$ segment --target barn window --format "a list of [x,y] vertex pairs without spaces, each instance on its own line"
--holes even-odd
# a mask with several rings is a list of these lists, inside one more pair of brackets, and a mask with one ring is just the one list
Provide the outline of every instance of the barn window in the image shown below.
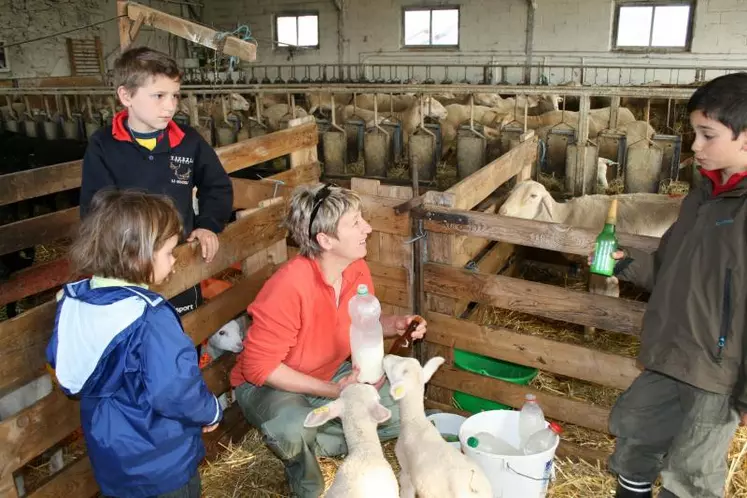
[[293,15],[280,15],[276,16],[275,36],[278,47],[294,47],[319,48],[319,31],[318,14],[295,14]]
[[689,2],[666,1],[668,2],[652,2],[640,3],[621,2],[617,5],[613,43],[614,49],[625,50],[655,50],[659,49],[678,50],[688,50],[690,45],[693,8],[693,4]]
[[459,9],[450,7],[428,9],[414,8],[404,9],[404,47],[457,47],[459,42]]

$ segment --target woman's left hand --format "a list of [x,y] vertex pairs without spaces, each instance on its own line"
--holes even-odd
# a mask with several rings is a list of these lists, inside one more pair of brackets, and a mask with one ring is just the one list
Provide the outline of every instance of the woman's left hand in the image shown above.
[[425,319],[418,315],[408,315],[404,316],[398,316],[395,321],[395,328],[398,335],[403,335],[409,325],[414,319],[418,319],[420,322],[418,326],[412,335],[412,339],[421,339],[425,335],[427,323]]

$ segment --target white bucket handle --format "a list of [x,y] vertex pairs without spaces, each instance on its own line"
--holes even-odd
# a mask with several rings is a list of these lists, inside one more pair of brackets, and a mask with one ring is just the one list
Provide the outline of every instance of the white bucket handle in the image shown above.
[[528,479],[538,482],[548,482],[552,480],[552,474],[550,477],[544,478],[538,478],[527,475],[517,471],[517,470],[513,469],[508,462],[504,461],[504,467],[509,470],[515,474]]

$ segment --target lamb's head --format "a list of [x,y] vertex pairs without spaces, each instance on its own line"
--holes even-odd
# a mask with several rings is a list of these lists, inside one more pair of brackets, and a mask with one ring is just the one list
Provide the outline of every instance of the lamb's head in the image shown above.
[[240,353],[243,349],[243,336],[246,329],[246,323],[248,319],[242,317],[230,321],[224,325],[208,339],[208,344],[217,350],[228,351],[235,353]]
[[248,101],[244,97],[239,94],[235,93],[230,93],[230,110],[235,111],[250,111],[250,105]]
[[422,104],[422,110],[424,117],[432,118],[436,120],[440,120],[445,119],[448,113],[446,108],[437,100],[430,96],[423,99]]
[[361,422],[370,421],[377,425],[386,421],[391,417],[391,411],[380,404],[380,397],[375,387],[369,384],[357,383],[348,386],[342,391],[340,397],[314,410],[307,415],[304,421],[304,427],[318,427],[335,418],[342,417],[344,413],[352,419]]
[[554,210],[554,201],[549,193],[541,183],[531,180],[527,180],[517,184],[499,210],[499,214],[503,216],[525,219],[540,219],[548,221],[553,220]]
[[400,400],[409,392],[423,393],[424,387],[436,371],[445,361],[443,357],[434,357],[428,360],[425,365],[421,366],[417,359],[413,358],[403,357],[389,354],[384,357],[383,363],[384,369],[390,384],[390,391],[391,395],[394,400]]

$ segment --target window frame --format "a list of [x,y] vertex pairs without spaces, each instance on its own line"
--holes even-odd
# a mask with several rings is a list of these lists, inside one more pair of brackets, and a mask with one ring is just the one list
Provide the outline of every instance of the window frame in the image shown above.
[[[408,50],[439,50],[452,51],[459,50],[461,39],[461,10],[459,5],[418,6],[411,6],[402,7],[401,22],[401,48]],[[432,43],[433,30],[432,29],[432,12],[441,10],[456,10],[458,18],[457,27],[457,43],[448,45],[438,45]],[[428,11],[430,14],[430,39],[431,43],[423,45],[406,44],[406,13],[413,11]]]
[[[615,2],[615,7],[612,32],[611,35],[611,51],[618,52],[649,53],[661,53],[690,52],[692,44],[696,5],[696,0],[657,0],[653,1],[637,0],[619,0]],[[690,8],[685,45],[681,47],[677,46],[661,47],[654,47],[650,45],[653,34],[653,30],[655,15],[655,11],[657,7],[666,7],[669,6],[687,6]],[[649,33],[649,46],[618,46],[617,42],[621,9],[627,7],[653,7],[650,30]]]
[[[320,16],[318,11],[289,11],[287,12],[279,12],[274,15],[273,30],[273,34],[274,48],[277,50],[296,50],[300,49],[307,50],[319,50],[321,43],[321,35]],[[298,41],[298,17],[315,16],[317,19],[317,45],[291,45],[281,44],[279,37],[278,22],[280,18],[291,17],[295,17],[296,21],[297,31],[296,36]]]

